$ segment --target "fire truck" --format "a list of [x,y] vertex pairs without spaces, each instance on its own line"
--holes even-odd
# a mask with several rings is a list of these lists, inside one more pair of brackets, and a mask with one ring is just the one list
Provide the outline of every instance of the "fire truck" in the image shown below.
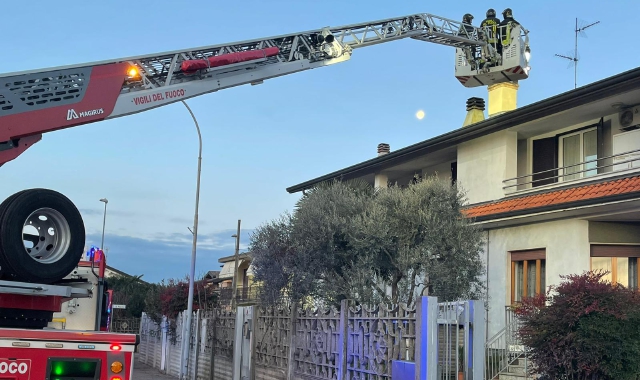
[[[139,113],[194,97],[246,84],[258,85],[269,79],[349,61],[357,49],[408,38],[455,48],[455,78],[467,88],[528,79],[530,50],[528,32],[521,24],[508,25],[501,47],[487,43],[490,31],[427,13],[415,14],[337,27],[327,27],[272,37],[68,66],[4,74],[0,75],[0,166],[15,159],[40,140],[45,133]],[[130,379],[136,336],[108,332],[100,310],[107,309],[105,290],[101,286],[100,269],[104,262],[81,260],[85,242],[85,227],[79,211],[67,197],[53,190],[37,188],[20,191],[0,203],[0,378],[27,379]],[[60,312],[63,302],[88,297],[96,298],[96,322],[93,331],[76,332],[48,329],[54,312]],[[98,281],[90,284],[86,276],[95,275]]]

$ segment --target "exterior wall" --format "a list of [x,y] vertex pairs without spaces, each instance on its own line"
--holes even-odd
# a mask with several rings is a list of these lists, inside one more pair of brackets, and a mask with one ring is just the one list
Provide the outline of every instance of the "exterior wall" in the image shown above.
[[488,270],[489,301],[488,328],[488,336],[491,337],[504,327],[505,317],[505,306],[510,304],[511,294],[511,289],[510,251],[546,248],[546,273],[545,282],[547,286],[560,283],[560,275],[580,273],[590,269],[589,221],[573,219],[569,220],[555,221],[494,230],[489,231],[488,252],[489,257]]
[[603,222],[589,222],[589,241],[592,243],[617,244],[640,244],[640,223],[625,223]]
[[515,177],[517,172],[517,133],[510,131],[501,131],[463,143],[458,147],[457,180],[468,193],[468,200],[470,204],[495,200],[504,197],[503,183],[505,179]]
[[374,184],[375,188],[386,188],[387,186],[388,180],[388,176],[385,174],[379,173],[375,175],[375,180]]

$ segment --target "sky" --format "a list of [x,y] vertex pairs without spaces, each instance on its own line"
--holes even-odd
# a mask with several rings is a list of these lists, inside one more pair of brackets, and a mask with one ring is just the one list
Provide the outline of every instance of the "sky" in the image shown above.
[[[252,229],[292,209],[301,194],[287,194],[287,187],[374,157],[378,143],[389,143],[392,151],[461,127],[468,97],[487,97],[486,87],[466,89],[453,77],[455,48],[411,40],[402,40],[356,50],[349,62],[269,80],[258,86],[241,86],[188,100],[201,126],[203,143],[197,274],[219,269],[218,257],[233,255],[237,220],[242,219],[241,248],[246,249]],[[242,2],[186,2],[159,0],[153,2],[64,0],[3,3],[3,58],[0,73],[36,69],[252,39],[425,12],[459,21],[466,12],[474,14],[476,26],[484,17],[486,9],[492,6],[499,15],[506,6],[512,7],[515,18],[529,30],[532,54],[530,78],[520,83],[518,107],[573,89],[573,68],[553,54],[573,55],[575,18],[588,23],[601,21],[586,31],[588,38],[579,38],[578,86],[585,85],[639,66],[636,48],[632,41],[636,32],[634,22],[624,22],[626,16],[640,13],[640,1],[624,1],[446,2],[424,1],[355,1],[246,0]],[[42,140],[17,159],[0,168],[0,200],[24,188],[43,187],[58,190],[74,202],[84,217],[88,245],[100,245],[104,206],[98,199],[108,198],[105,238],[109,265],[152,282],[185,276],[189,271],[196,182],[198,143],[196,129],[185,107],[179,103],[135,115],[45,134]],[[415,118],[418,109],[426,113],[422,120]]]

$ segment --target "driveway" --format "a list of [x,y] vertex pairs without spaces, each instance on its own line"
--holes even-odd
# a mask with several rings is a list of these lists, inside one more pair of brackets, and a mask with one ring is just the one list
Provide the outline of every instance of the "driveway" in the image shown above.
[[178,379],[162,373],[157,369],[156,369],[136,360],[134,364],[133,379],[131,380],[175,380]]

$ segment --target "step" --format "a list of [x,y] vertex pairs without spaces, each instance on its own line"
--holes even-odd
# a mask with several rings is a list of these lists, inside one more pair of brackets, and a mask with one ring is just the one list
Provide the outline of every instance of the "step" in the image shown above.
[[527,378],[523,375],[525,374],[520,375],[516,374],[509,374],[503,373],[499,375],[498,379],[501,380],[522,380]]
[[508,371],[500,374],[498,377],[499,380],[521,380],[525,379],[529,380],[533,380],[537,379],[537,375],[530,375],[526,376],[524,371],[520,372],[512,372]]

